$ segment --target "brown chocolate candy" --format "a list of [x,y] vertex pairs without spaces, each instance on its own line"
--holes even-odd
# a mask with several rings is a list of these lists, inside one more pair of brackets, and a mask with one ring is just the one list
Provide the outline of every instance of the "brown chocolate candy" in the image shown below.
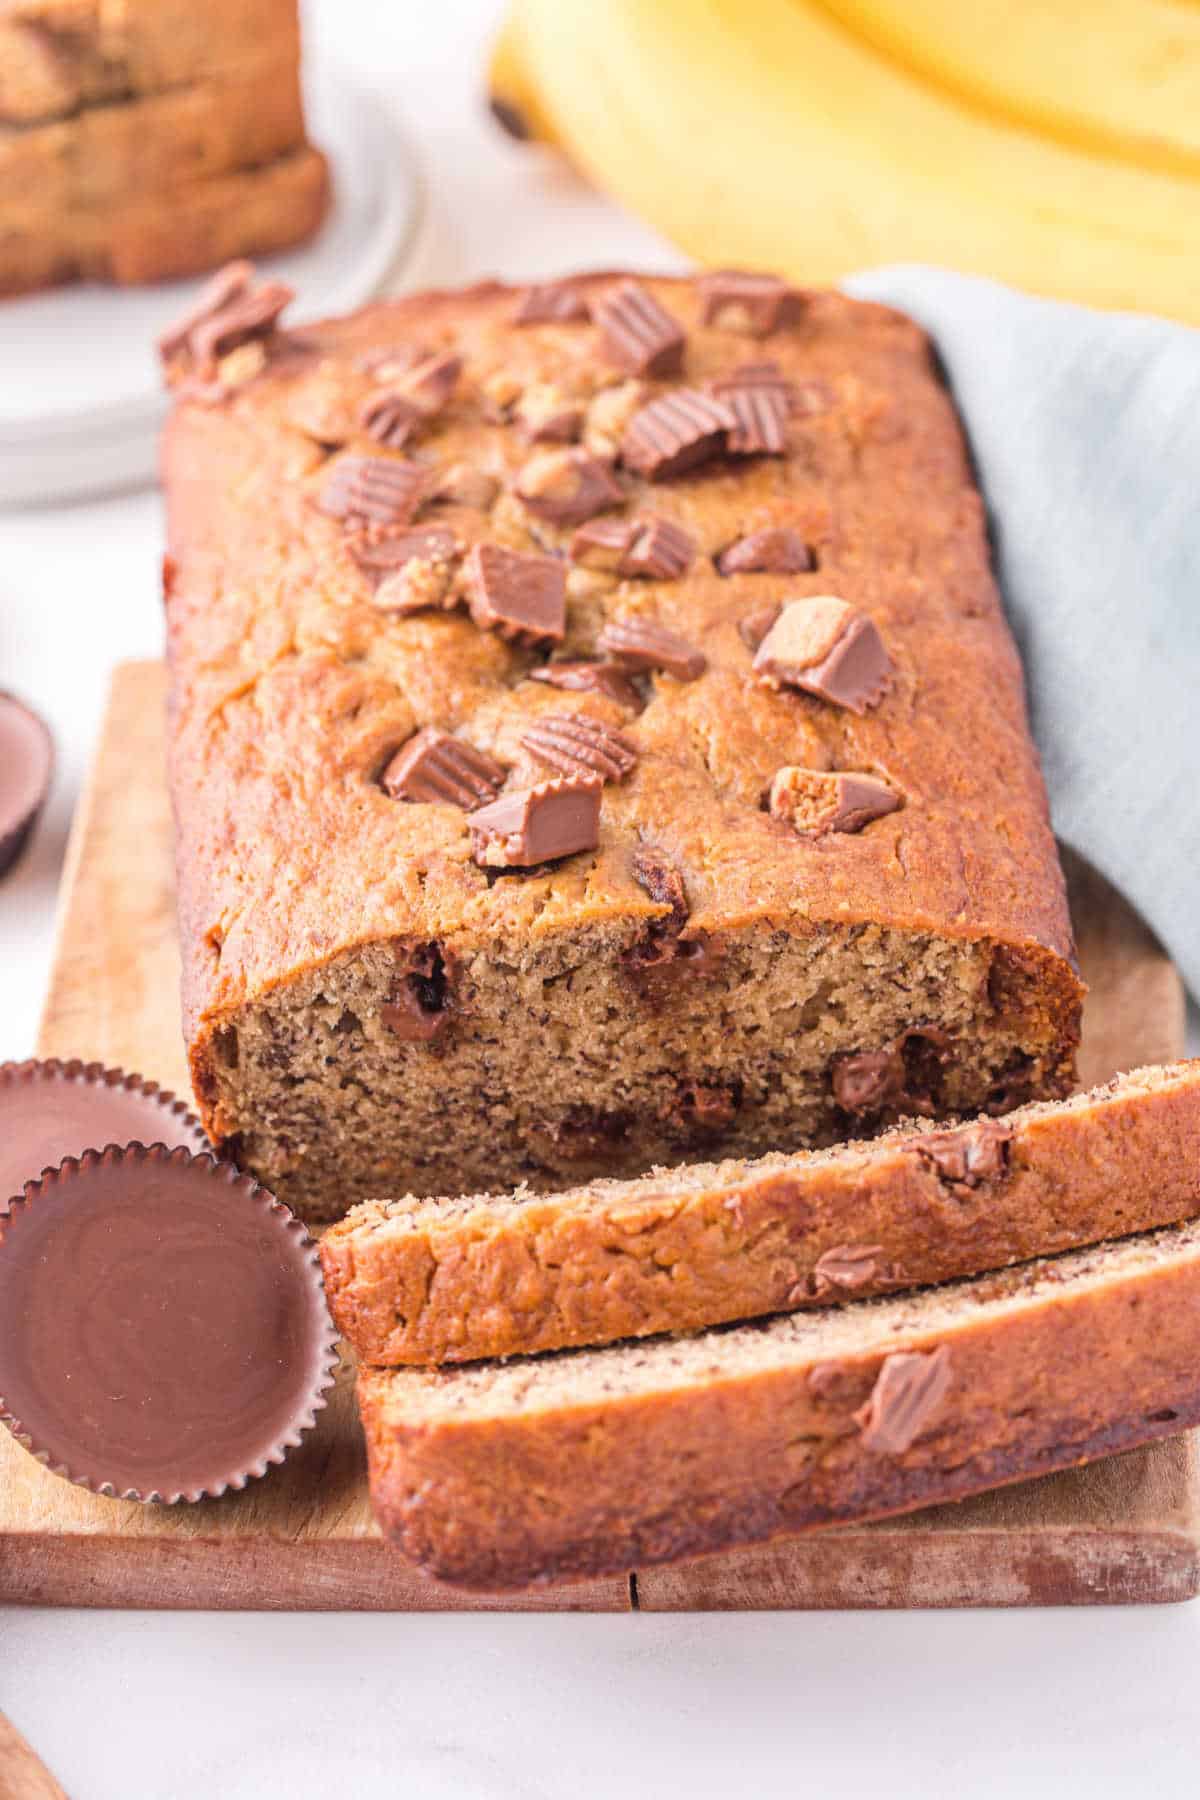
[[792,686],[860,715],[883,700],[894,665],[871,618],[834,596],[821,596],[788,602],[754,655],[754,670],[768,687]]
[[584,322],[589,318],[589,309],[582,295],[567,282],[531,285],[523,291],[513,317],[513,324],[520,326],[548,323],[561,324]]
[[169,1502],[219,1495],[276,1465],[312,1425],[332,1380],[337,1353],[314,1246],[297,1219],[248,1175],[187,1150],[136,1146],[88,1153],[29,1184],[0,1226],[0,1417],[53,1471],[103,1494]]
[[412,803],[443,803],[473,809],[493,799],[502,787],[506,773],[504,767],[484,752],[436,727],[423,727],[389,761],[380,782],[389,797]]
[[745,616],[738,621],[738,632],[743,642],[752,654],[756,651],[777,620],[783,605],[777,602],[764,606]]
[[814,1297],[823,1298],[836,1291],[852,1292],[877,1279],[883,1272],[883,1247],[877,1244],[869,1245],[839,1245],[823,1253],[814,1266],[811,1281],[811,1291]]
[[237,261],[217,273],[206,286],[192,309],[158,340],[159,357],[168,368],[178,358],[187,353],[197,374],[203,377],[215,374],[218,361],[242,344],[270,339],[284,310],[294,298],[294,291],[283,283],[268,281],[255,286],[253,264]]
[[159,336],[156,348],[164,365],[189,350],[191,335],[196,327],[221,313],[247,295],[251,290],[255,273],[254,265],[247,260],[237,260],[225,265],[211,276],[190,308]]
[[629,469],[653,482],[677,476],[724,452],[728,433],[737,426],[735,416],[723,401],[716,400],[697,390],[681,389],[656,399],[634,414],[621,437],[621,459]]
[[351,543],[349,547],[351,555],[363,572],[380,581],[394,574],[414,559],[431,562],[453,562],[461,552],[461,546],[454,533],[445,527],[436,526],[416,529],[375,539],[365,538]]
[[903,1057],[898,1050],[890,1048],[885,1050],[842,1053],[832,1058],[831,1081],[833,1096],[839,1107],[852,1114],[875,1112],[896,1104],[905,1094],[905,1067]]
[[97,1064],[51,1059],[0,1064],[0,1209],[30,1181],[68,1158],[112,1145],[161,1143],[202,1153],[209,1145],[200,1124],[183,1101],[139,1076]]
[[427,466],[397,457],[364,455],[340,455],[331,464],[317,499],[318,510],[352,527],[374,526],[391,527],[409,524],[422,503],[429,481]]
[[672,521],[655,514],[642,514],[633,519],[595,519],[575,532],[570,545],[570,557],[585,566],[616,573],[622,576],[660,580],[680,578],[687,571],[695,552],[694,539]]
[[627,497],[608,464],[580,449],[556,449],[539,452],[518,472],[514,492],[528,511],[552,524],[563,526],[577,525],[597,514],[622,505]]
[[380,1023],[395,1037],[404,1042],[430,1042],[442,1032],[449,1019],[449,991],[444,960],[439,945],[431,944],[412,952],[408,965],[397,978],[380,1010]]
[[401,397],[412,404],[424,418],[432,418],[444,408],[456,388],[462,369],[461,358],[453,353],[441,352],[423,358],[402,374],[396,384],[396,390]]
[[414,435],[422,422],[423,416],[414,403],[396,391],[382,390],[367,397],[359,411],[358,421],[364,433],[383,446],[395,450],[402,449]]
[[761,337],[797,322],[803,309],[804,296],[784,280],[771,275],[725,270],[701,277],[697,285],[701,297],[702,320],[705,325]]
[[637,746],[620,731],[585,713],[563,715],[551,714],[542,716],[522,737],[522,743],[536,758],[565,775],[597,775],[603,780],[621,781],[634,770],[638,757]]
[[475,545],[467,562],[471,617],[480,629],[494,629],[506,638],[529,643],[561,641],[565,634],[566,603],[565,572],[561,562],[551,557],[520,553],[491,542]]
[[600,329],[604,352],[621,368],[634,375],[664,378],[681,374],[686,339],[683,328],[648,291],[635,282],[626,281],[592,305],[592,317]]
[[717,555],[715,565],[719,573],[725,577],[748,573],[773,573],[788,574],[806,572],[815,567],[815,559],[811,550],[798,531],[789,527],[771,527],[756,531],[736,540]]
[[531,868],[598,846],[602,782],[594,776],[556,779],[505,795],[468,817],[474,861],[486,868]]
[[735,1120],[741,1101],[740,1087],[737,1083],[685,1080],[677,1084],[676,1091],[666,1110],[666,1123],[689,1139],[718,1137],[728,1130]]
[[11,694],[0,692],[0,877],[13,868],[28,843],[49,791],[53,772],[54,750],[50,731],[38,715]]
[[529,679],[540,681],[566,691],[596,692],[633,711],[641,711],[645,702],[629,674],[615,661],[572,661],[552,662],[529,671]]
[[611,622],[603,627],[597,640],[598,648],[628,668],[641,671],[663,670],[684,683],[697,679],[707,667],[706,657],[685,639],[651,621],[632,619]]
[[725,450],[732,456],[783,455],[787,450],[787,402],[774,387],[763,385],[730,388],[722,394],[721,401],[733,414],[734,424],[727,434]]
[[708,391],[719,399],[731,393],[751,389],[769,394],[782,408],[785,415],[798,410],[799,392],[794,382],[784,375],[778,364],[772,361],[762,361],[740,365],[729,373],[715,378],[708,383]]
[[914,1140],[909,1147],[922,1163],[934,1170],[940,1180],[953,1187],[973,1189],[1003,1176],[1008,1170],[1013,1129],[997,1120],[981,1119],[952,1130],[927,1133]]
[[864,773],[815,771],[796,766],[785,766],[774,775],[769,792],[769,812],[792,826],[800,835],[817,836],[832,832],[856,833],[872,822],[895,811],[901,804],[900,796],[886,782]]
[[943,1405],[951,1383],[951,1359],[949,1350],[944,1345],[931,1352],[895,1352],[884,1358],[868,1402],[853,1415],[860,1428],[864,1447],[880,1454],[904,1454],[933,1421]]

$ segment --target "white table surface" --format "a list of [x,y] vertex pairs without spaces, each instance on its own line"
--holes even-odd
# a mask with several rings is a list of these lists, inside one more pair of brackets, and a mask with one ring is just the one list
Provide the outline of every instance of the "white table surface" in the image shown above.
[[[137,1795],[259,1800],[272,1795],[544,1800],[829,1790],[934,1800],[942,1795],[1193,1794],[1200,1707],[1200,1607],[1055,1612],[597,1617],[144,1614],[0,1609],[0,1704],[78,1800]],[[409,285],[623,262],[667,269],[680,264],[671,247],[566,174],[500,139],[479,105],[483,47],[500,7],[492,1],[313,0],[309,54],[339,57],[390,95],[422,150],[431,214]],[[74,507],[0,515],[0,681],[35,702],[55,726],[61,758],[54,796],[30,858],[0,892],[0,1059],[30,1053],[47,972],[61,854],[114,661],[160,651],[158,498],[147,492]]]

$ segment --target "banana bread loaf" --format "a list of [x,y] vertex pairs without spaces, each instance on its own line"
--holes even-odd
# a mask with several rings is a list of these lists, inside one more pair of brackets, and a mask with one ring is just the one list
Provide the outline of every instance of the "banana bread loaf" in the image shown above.
[[288,335],[273,297],[213,292],[163,349],[180,398],[165,435],[166,587],[186,1033],[198,1102],[211,1137],[310,1219],[334,1218],[362,1198],[563,1186],[677,1160],[824,1145],[910,1117],[996,1112],[1070,1091],[1081,1001],[1061,878],[1014,652],[989,568],[984,516],[953,409],[920,329],[889,310],[751,275],[639,281],[606,274],[517,291],[495,283],[408,298]]
[[1186,1224],[941,1288],[677,1339],[441,1371],[365,1369],[358,1378],[375,1510],[385,1532],[418,1566],[441,1579],[474,1588],[497,1589],[620,1571],[827,1525],[899,1513],[1078,1464],[1200,1423],[1196,1322],[1200,1305],[1200,1221]]
[[361,1362],[390,1365],[472,1361],[696,1329],[785,1310],[821,1306],[1002,1268],[1010,1263],[1176,1222],[1200,1212],[1200,1061],[1134,1072],[1066,1102],[1035,1103],[997,1120],[986,1118],[952,1129],[902,1129],[866,1145],[670,1170],[540,1197],[525,1195],[368,1202],[324,1235],[320,1250],[330,1311]]

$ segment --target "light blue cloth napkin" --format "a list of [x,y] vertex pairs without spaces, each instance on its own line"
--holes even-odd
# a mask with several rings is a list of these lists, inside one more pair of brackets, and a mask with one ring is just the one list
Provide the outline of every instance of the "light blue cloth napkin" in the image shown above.
[[1025,662],[1034,731],[1043,759],[1056,833],[1106,875],[1154,927],[1194,995],[1200,996],[1200,332],[1149,317],[1107,314],[1024,296],[988,281],[922,267],[894,267],[857,276],[844,285],[854,294],[893,305],[916,318],[935,340],[964,417],[993,525],[1004,601]]

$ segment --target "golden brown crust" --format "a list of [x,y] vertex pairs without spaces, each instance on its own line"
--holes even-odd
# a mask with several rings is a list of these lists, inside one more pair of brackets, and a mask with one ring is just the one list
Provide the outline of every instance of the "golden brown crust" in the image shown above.
[[[1069,1104],[1026,1107],[1002,1121],[965,1126],[953,1135],[909,1133],[839,1151],[656,1175],[542,1197],[501,1197],[431,1206],[410,1202],[367,1204],[325,1234],[320,1250],[331,1311],[360,1362],[389,1365],[472,1361],[697,1329],[793,1308],[821,1306],[965,1276],[1188,1218],[1200,1198],[1200,1061],[1118,1079]],[[977,1168],[956,1167],[949,1144],[978,1146]]]
[[7,229],[0,217],[0,294],[24,292],[79,277],[131,285],[201,273],[245,253],[268,253],[304,241],[318,229],[328,206],[327,164],[321,152],[305,146],[258,167],[219,176],[168,194],[155,194],[124,204],[66,214],[47,226]]
[[886,1516],[1074,1465],[1184,1429],[1200,1420],[1194,1325],[1200,1305],[1200,1235],[1195,1226],[920,1296],[897,1322],[887,1302],[865,1302],[845,1310],[861,1327],[857,1348],[823,1356],[819,1336],[757,1366],[759,1334],[795,1333],[796,1319],[697,1339],[688,1372],[672,1374],[665,1345],[647,1375],[621,1380],[606,1394],[604,1370],[648,1352],[627,1348],[568,1356],[580,1390],[574,1401],[539,1393],[539,1363],[532,1363],[519,1405],[453,1404],[462,1373],[362,1372],[359,1385],[375,1508],[384,1531],[411,1560],[440,1579],[475,1588],[500,1589],[634,1568],[828,1525]]
[[[690,939],[736,948],[754,934],[794,946],[863,931],[863,979],[877,983],[882,931],[979,949],[990,998],[962,1002],[999,1019],[1007,1006],[1031,1075],[1022,1095],[1068,1092],[1080,1001],[1059,869],[1025,718],[1021,674],[989,570],[983,517],[952,408],[918,328],[892,312],[829,293],[810,297],[798,323],[761,342],[701,324],[702,300],[690,281],[645,283],[687,331],[685,380],[694,388],[768,355],[801,392],[788,456],[749,459],[650,484],[630,480],[629,512],[652,511],[683,527],[697,547],[686,575],[667,580],[587,578],[571,589],[564,657],[590,657],[605,621],[650,618],[687,639],[707,660],[698,680],[654,676],[648,705],[633,719],[608,697],[567,694],[526,678],[545,655],[478,628],[463,609],[384,615],[339,523],[313,505],[332,445],[377,451],[354,422],[371,385],[363,358],[395,342],[454,351],[464,364],[455,396],[414,445],[432,469],[481,468],[502,486],[489,511],[459,504],[426,509],[468,546],[487,537],[519,549],[564,549],[571,535],[531,516],[511,490],[532,449],[518,409],[531,390],[559,390],[587,410],[621,382],[591,322],[513,327],[519,295],[497,284],[412,297],[305,330],[303,354],[287,355],[221,405],[177,407],[163,446],[172,569],[168,604],[186,1035],[205,1125],[221,1141],[250,1129],[220,1047],[227,1027],[370,948],[436,945],[464,968],[482,954],[525,966],[571,940],[584,959],[618,952],[663,913],[634,877],[634,853],[653,846],[684,875]],[[582,707],[629,734],[639,750],[635,772],[604,790],[599,850],[517,878],[498,879],[472,861],[466,815],[456,806],[397,805],[376,779],[389,756],[424,724],[458,734],[510,767],[510,788],[542,778],[522,739],[539,713]],[[757,683],[739,626],[747,613],[779,599],[835,591],[872,616],[896,665],[885,701],[861,715]],[[796,763],[880,773],[904,796],[904,808],[860,831],[804,840],[762,807],[774,771]],[[711,559],[742,534],[785,521],[804,533],[820,564],[808,574],[721,577]],[[533,1130],[498,1145],[500,1179],[540,1178]],[[375,1191],[438,1190],[439,1170],[395,1155]],[[419,1056],[450,1074],[458,1040],[451,1027]],[[329,1134],[311,1113],[285,1130],[290,1142]],[[614,286],[614,276],[595,274],[573,284],[585,299]],[[780,1141],[774,1127],[738,1141],[755,1150]],[[263,1177],[292,1179],[283,1149]],[[766,1094],[777,1068],[765,1057],[755,1079]],[[624,1023],[636,1030],[641,1006],[626,995]],[[571,1179],[550,1156],[554,1183]]]

